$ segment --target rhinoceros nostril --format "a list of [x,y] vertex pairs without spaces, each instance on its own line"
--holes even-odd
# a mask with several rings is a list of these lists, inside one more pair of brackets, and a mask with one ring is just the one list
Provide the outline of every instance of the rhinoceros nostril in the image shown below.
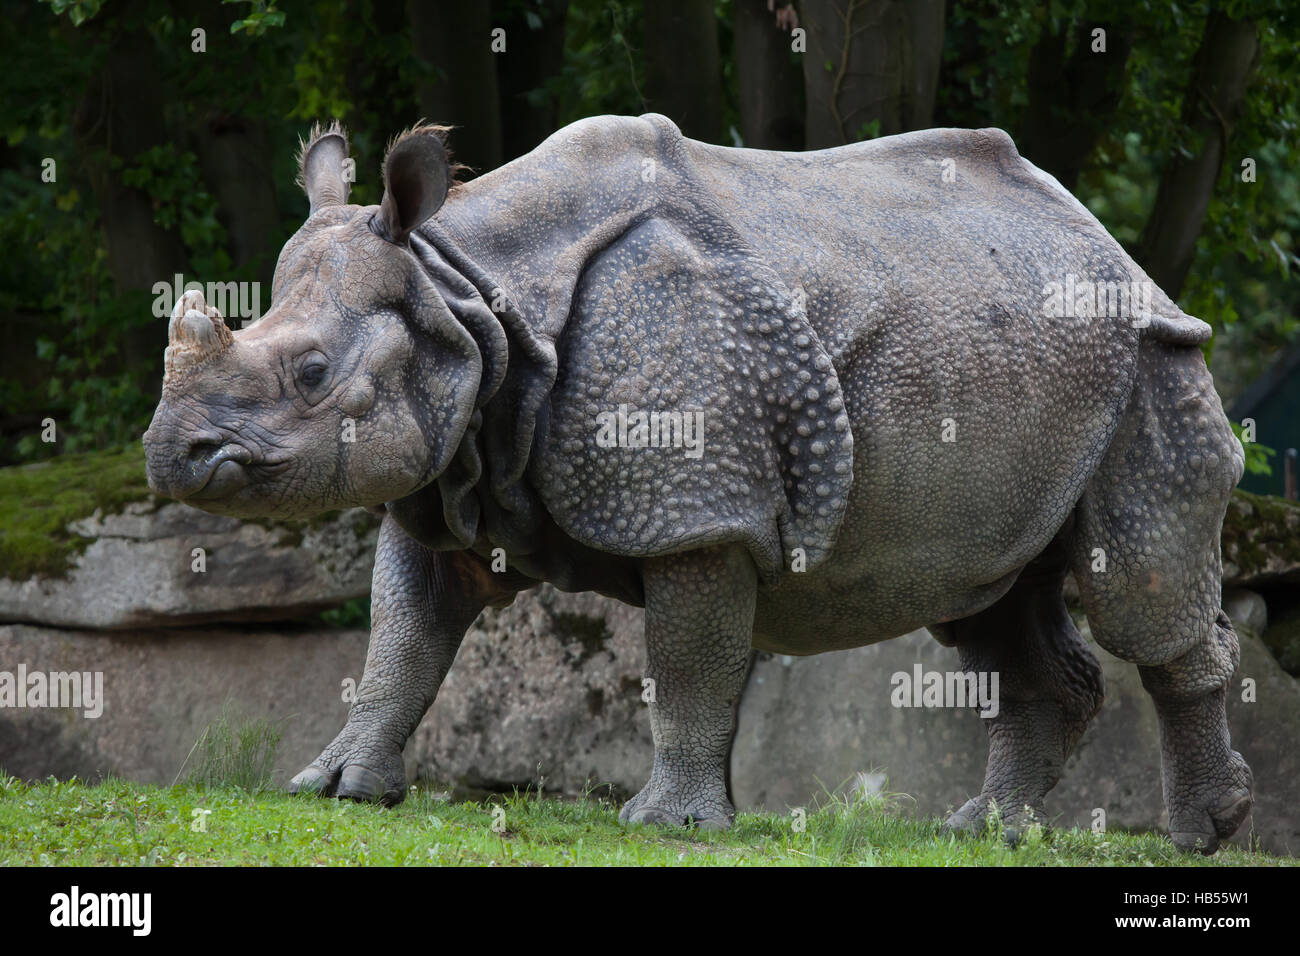
[[222,442],[215,440],[199,440],[192,443],[189,448],[187,457],[190,462],[198,464],[207,462],[215,456],[222,448]]

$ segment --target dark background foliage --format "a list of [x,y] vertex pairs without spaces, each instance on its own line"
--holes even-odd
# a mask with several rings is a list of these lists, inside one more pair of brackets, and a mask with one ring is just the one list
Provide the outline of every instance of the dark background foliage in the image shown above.
[[[1159,0],[801,0],[456,0],[1,0],[0,79],[0,323],[0,465],[137,441],[159,391],[166,319],[153,316],[154,284],[178,274],[203,281],[260,281],[265,310],[276,253],[307,212],[305,199],[293,184],[296,140],[314,120],[338,117],[350,128],[358,172],[352,201],[371,204],[380,198],[379,165],[388,137],[421,117],[454,125],[455,156],[479,175],[529,150],[562,124],[592,114],[664,111],[692,137],[729,145],[784,149],[820,148],[929,126],[1002,127],[1024,153],[1077,194],[1183,309],[1216,327],[1209,357],[1225,398],[1240,392],[1298,338],[1297,234],[1300,223],[1300,166],[1297,139],[1300,16],[1286,0],[1163,2]],[[41,442],[41,422],[58,423],[58,441]],[[491,48],[496,28],[504,30],[505,51]],[[1242,179],[1246,159],[1254,160],[1254,182]]]

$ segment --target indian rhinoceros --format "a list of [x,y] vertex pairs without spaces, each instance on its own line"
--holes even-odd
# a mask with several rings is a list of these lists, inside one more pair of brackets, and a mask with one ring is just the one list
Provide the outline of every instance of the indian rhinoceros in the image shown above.
[[1160,717],[1164,794],[1174,843],[1209,852],[1239,827],[1253,805],[1252,773],[1230,744],[1224,697],[1240,648],[1220,602],[1219,529],[1244,463],[1199,348],[1212,331],[1164,296],[1091,214],[998,130],[925,130],[813,153],[768,152],[693,142],[663,115],[583,119],[501,169],[457,185],[440,127],[420,125],[397,137],[384,159],[381,205],[350,206],[346,135],[337,125],[313,130],[299,157],[310,217],[281,250],[266,316],[234,333],[198,292],[186,293],[171,317],[162,400],[145,438],[151,487],[207,511],[236,516],[304,516],[355,505],[383,511],[373,582],[373,627],[364,675],[345,727],[290,789],[394,804],[407,790],[401,750],[429,707],[476,615],[543,581],[644,606],[655,759],[647,785],[621,809],[623,821],[725,828],[735,816],[725,783],[734,712],[753,647],[792,656],[858,647],[925,627],[959,652],[962,670],[1001,677],[983,789],[946,821],[955,831],[981,827],[995,805],[1010,833],[1034,819],[1103,696],[1102,673],[1063,604],[1063,580],[1072,572],[1096,642],[1138,669]]

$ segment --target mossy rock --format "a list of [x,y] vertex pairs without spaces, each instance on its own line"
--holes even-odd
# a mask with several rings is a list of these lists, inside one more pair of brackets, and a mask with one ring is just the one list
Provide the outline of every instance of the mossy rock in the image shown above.
[[1239,490],[1234,492],[1225,517],[1222,535],[1222,548],[1225,584],[1244,586],[1300,580],[1300,504],[1280,497],[1250,494]]
[[[143,501],[147,510],[155,510],[169,501],[153,494],[148,487],[143,446],[136,444],[120,449],[58,456],[40,463],[0,469],[0,577],[18,581],[35,577],[64,578],[94,538],[73,529],[73,524],[97,514],[104,516],[121,513],[130,505]],[[244,523],[259,525],[277,533],[280,545],[297,548],[302,542],[305,531],[322,529],[338,522],[345,512],[333,511],[305,519],[242,519]],[[372,536],[379,518],[358,509],[346,514],[345,525],[360,539]]]
[[0,576],[18,580],[38,575],[56,577],[65,575],[78,555],[87,547],[90,539],[75,533],[68,525],[99,512],[106,514],[120,512],[130,503],[151,500],[160,504],[162,500],[152,494],[147,483],[143,447],[137,444],[113,451],[63,455],[41,463],[0,469]]

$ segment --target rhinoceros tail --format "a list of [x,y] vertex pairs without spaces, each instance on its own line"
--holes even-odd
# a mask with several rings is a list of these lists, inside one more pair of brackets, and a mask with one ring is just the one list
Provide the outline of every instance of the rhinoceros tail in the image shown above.
[[1202,320],[1186,314],[1176,308],[1170,314],[1151,314],[1149,325],[1142,328],[1142,338],[1175,345],[1198,346],[1208,342],[1214,333],[1211,326]]

